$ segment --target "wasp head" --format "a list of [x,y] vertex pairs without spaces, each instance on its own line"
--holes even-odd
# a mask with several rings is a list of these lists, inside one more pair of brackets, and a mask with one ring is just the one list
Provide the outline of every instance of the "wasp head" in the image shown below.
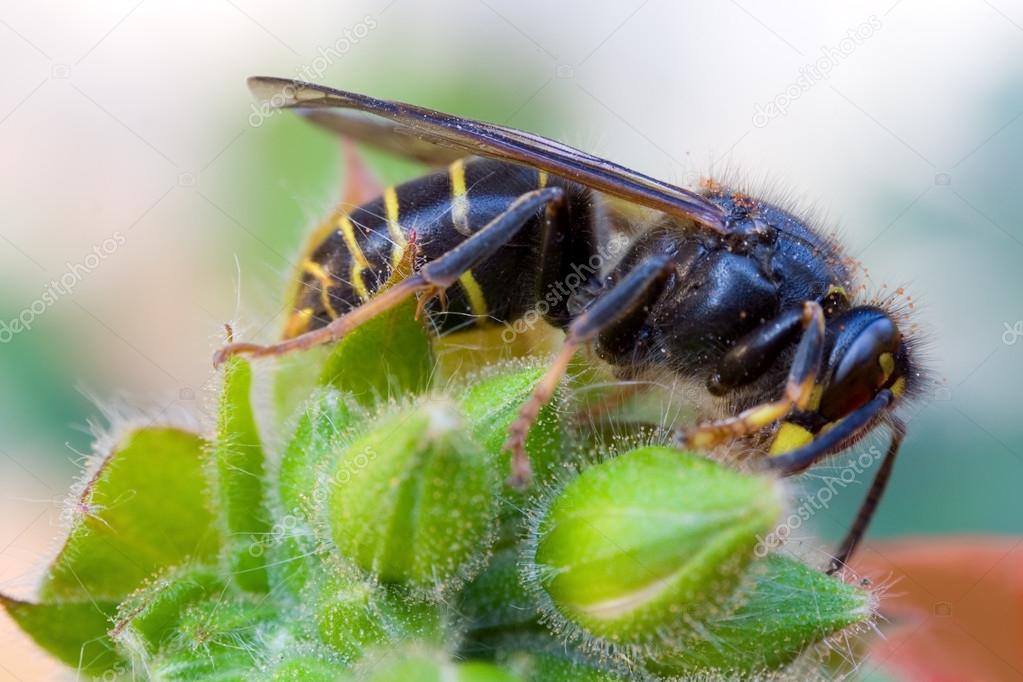
[[830,321],[828,325],[830,339],[823,369],[823,387],[817,412],[829,422],[837,421],[873,399],[883,390],[888,390],[896,400],[904,395],[913,376],[909,345],[892,317],[885,310],[872,306],[860,306],[846,311]]

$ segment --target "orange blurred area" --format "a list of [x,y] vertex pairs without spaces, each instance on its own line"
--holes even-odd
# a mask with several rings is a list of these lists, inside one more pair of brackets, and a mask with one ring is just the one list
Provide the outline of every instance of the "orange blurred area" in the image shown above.
[[936,537],[869,543],[855,560],[855,572],[882,586],[881,614],[889,623],[881,625],[885,637],[876,641],[864,666],[882,668],[897,674],[901,679],[940,682],[977,682],[1023,680],[1023,537]]
[[[35,500],[31,503],[13,504],[16,500],[26,500],[20,495],[15,495],[6,482],[0,485],[4,493],[0,500],[0,572],[0,584],[4,593],[21,598],[32,597],[35,583],[55,547],[60,528],[56,505],[46,504],[46,500]],[[0,649],[3,653],[0,663],[0,680],[15,682],[34,680],[67,679],[67,668],[40,649],[15,625],[5,611],[0,610]],[[31,494],[45,491],[25,487],[18,492]]]

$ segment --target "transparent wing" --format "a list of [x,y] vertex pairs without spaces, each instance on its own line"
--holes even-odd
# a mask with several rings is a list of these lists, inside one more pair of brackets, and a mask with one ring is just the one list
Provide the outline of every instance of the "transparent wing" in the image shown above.
[[724,215],[720,208],[699,194],[667,184],[614,163],[541,136],[497,125],[459,117],[408,104],[379,99],[294,80],[269,77],[252,77],[248,82],[253,93],[271,107],[295,109],[314,123],[361,141],[428,163],[443,163],[465,155],[485,156],[533,167],[592,188],[604,193],[681,218],[692,219],[721,233],[727,232]]

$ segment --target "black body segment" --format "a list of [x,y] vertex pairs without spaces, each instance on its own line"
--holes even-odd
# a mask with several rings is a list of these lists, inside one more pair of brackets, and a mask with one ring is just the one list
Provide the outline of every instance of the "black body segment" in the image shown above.
[[452,286],[475,265],[487,262],[503,247],[508,245],[524,227],[538,220],[537,213],[549,204],[564,201],[564,190],[554,187],[530,190],[518,197],[481,229],[475,232],[466,222],[467,239],[452,248],[440,257],[425,264],[420,271],[429,282],[443,288]]
[[719,396],[746,384],[760,376],[774,363],[785,349],[789,347],[797,335],[803,316],[802,309],[793,308],[783,312],[759,326],[738,340],[720,360],[717,369],[708,380],[708,390],[713,394]]
[[[788,368],[777,360],[792,354],[805,301],[822,302],[833,287],[845,285],[850,280],[839,256],[819,237],[814,241],[779,217],[780,210],[757,201],[755,211],[725,193],[710,195],[735,214],[729,216],[733,235],[721,236],[667,220],[636,239],[618,267],[608,276],[606,285],[613,285],[617,276],[650,253],[666,254],[675,266],[664,295],[651,307],[650,315],[629,347],[600,347],[603,357],[613,364],[635,367],[654,361],[685,376],[713,384],[722,381],[716,396],[756,382],[762,391],[770,385],[781,387]],[[776,219],[789,226],[783,232],[767,221]],[[746,407],[760,401],[752,395]]]
[[[287,337],[325,326],[345,312],[364,302],[386,283],[410,242],[415,243],[417,263],[423,267],[455,249],[466,239],[509,208],[520,196],[545,187],[563,195],[552,215],[559,221],[560,229],[546,229],[548,211],[539,209],[526,218],[526,227],[477,266],[463,272],[446,293],[445,306],[433,301],[427,309],[439,332],[448,332],[486,322],[501,323],[515,320],[533,306],[544,279],[541,258],[548,257],[547,276],[554,277],[564,266],[587,263],[591,241],[587,228],[568,235],[568,223],[588,225],[591,197],[587,189],[560,181],[552,182],[545,173],[511,164],[483,159],[459,160],[444,169],[387,190],[381,198],[337,216],[334,228],[309,249],[310,257],[305,260]],[[553,310],[554,322],[567,323],[567,313],[563,309]],[[542,249],[544,240],[557,248]]]
[[[569,337],[581,343],[592,340],[599,334],[627,334],[632,329],[621,329],[619,325],[637,319],[661,295],[670,274],[671,260],[663,255],[655,254],[646,258],[630,270],[616,286],[610,287],[586,311],[575,318],[569,327]],[[639,326],[634,322],[629,327]]]

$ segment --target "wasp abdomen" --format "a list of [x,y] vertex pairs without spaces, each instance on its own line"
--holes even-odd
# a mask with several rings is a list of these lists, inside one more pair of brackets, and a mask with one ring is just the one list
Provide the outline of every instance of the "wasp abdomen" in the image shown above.
[[[314,232],[297,276],[298,285],[293,297],[293,310],[285,329],[286,338],[323,326],[369,298],[389,280],[413,240],[418,266],[442,256],[501,213],[521,194],[547,185],[549,177],[543,172],[497,161],[471,158],[456,161],[447,168],[400,185],[387,188],[379,198],[350,210],[339,209]],[[540,232],[528,225],[516,239],[487,261],[462,275],[448,293],[443,311],[434,302],[427,308],[441,332],[471,326],[486,320],[504,322],[518,318],[534,302]]]

